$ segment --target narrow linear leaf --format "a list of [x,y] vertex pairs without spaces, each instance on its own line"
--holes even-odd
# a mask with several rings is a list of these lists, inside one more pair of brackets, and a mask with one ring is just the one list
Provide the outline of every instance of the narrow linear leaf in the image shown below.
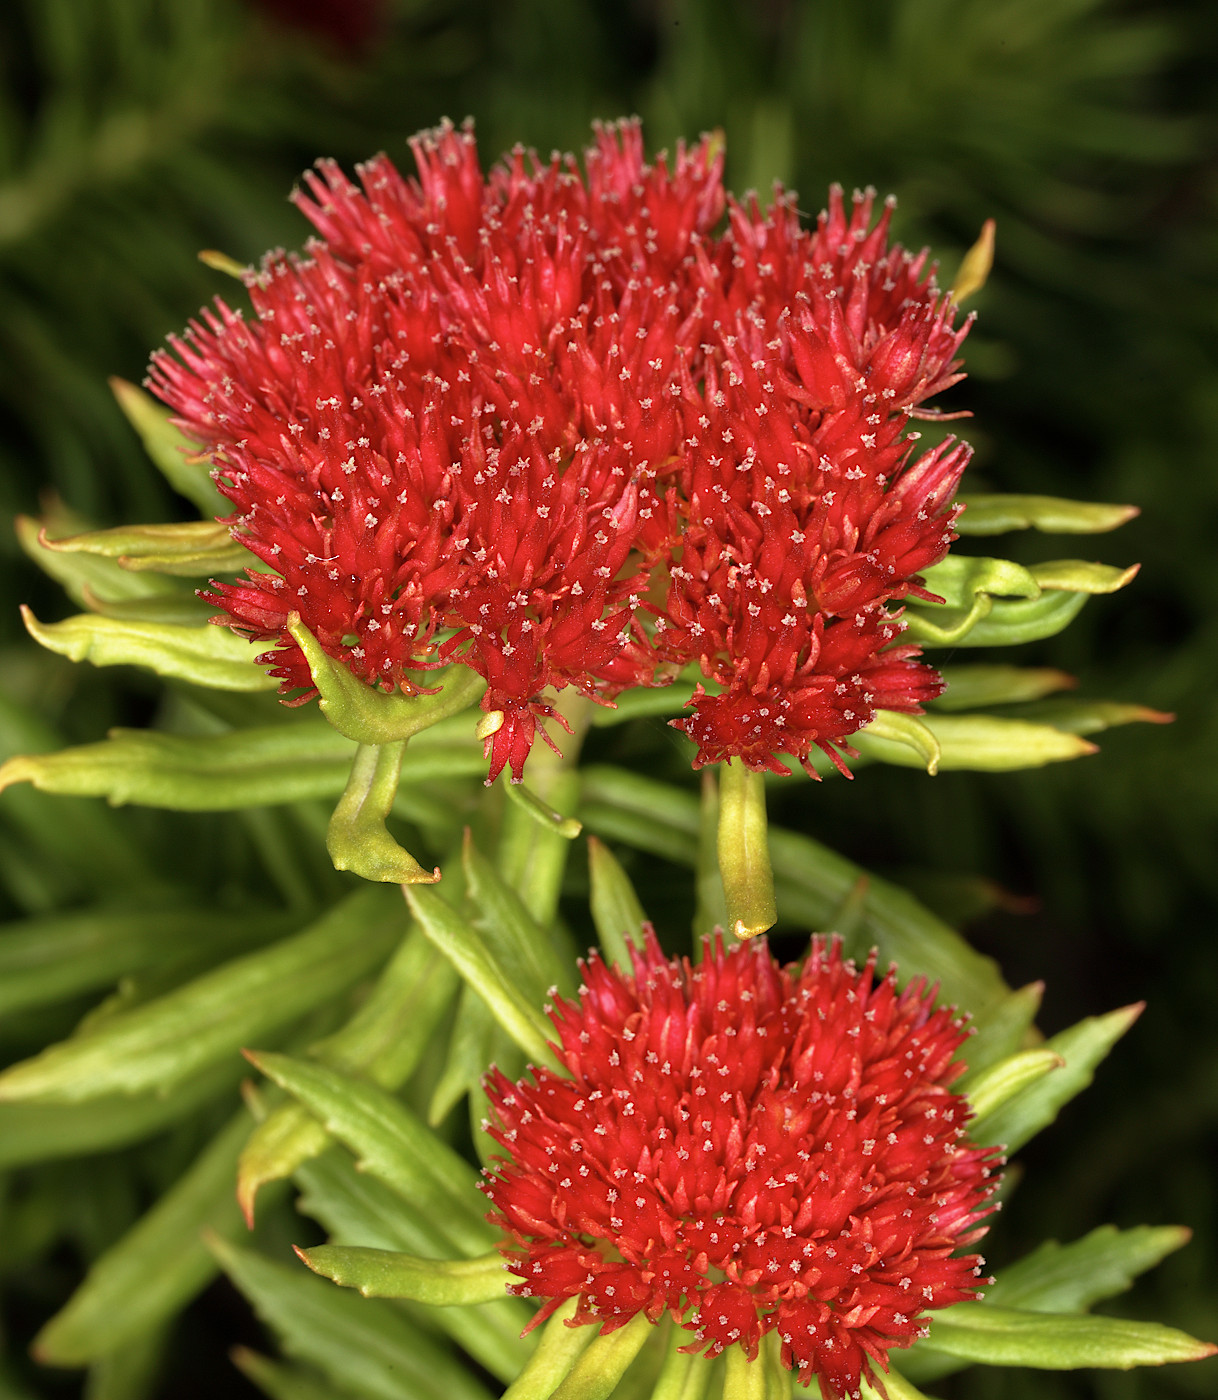
[[738,938],[745,939],[766,932],[778,919],[769,842],[763,775],[749,770],[740,759],[719,764],[719,817],[716,841],[718,864],[723,884],[729,929]]
[[344,1287],[356,1289],[365,1297],[403,1298],[434,1306],[467,1305],[506,1298],[508,1281],[503,1256],[497,1251],[469,1260],[434,1260],[386,1250],[352,1246],[324,1245],[296,1252],[312,1271]]
[[1120,1369],[1202,1359],[1218,1351],[1214,1345],[1197,1340],[1180,1331],[1158,1324],[1087,1315],[1062,1315],[997,1307],[966,1301],[931,1315],[929,1345],[935,1350],[969,1361],[1060,1370],[1087,1366]]
[[1056,497],[996,494],[968,494],[957,499],[966,508],[953,527],[963,536],[986,536],[1032,528],[1046,533],[1067,534],[1103,533],[1122,526],[1140,513],[1136,506],[1080,502]]
[[351,1392],[335,1388],[327,1379],[314,1369],[286,1364],[269,1358],[241,1345],[230,1350],[230,1359],[243,1375],[273,1400],[351,1400]]
[[326,1067],[279,1054],[247,1052],[252,1063],[294,1097],[356,1156],[364,1170],[393,1188],[417,1208],[432,1214],[440,1231],[456,1250],[482,1253],[497,1240],[497,1234],[484,1219],[475,1170],[436,1135],[407,1106],[375,1086],[340,1075]]
[[1094,701],[1061,699],[1041,701],[1020,706],[1010,712],[1014,718],[1048,724],[1064,732],[1080,735],[1087,735],[1132,723],[1147,722],[1157,724],[1171,723],[1176,718],[1173,714],[1137,704],[1109,701]]
[[[933,738],[938,750],[937,771],[1007,771],[1035,767],[1095,754],[1096,746],[1074,734],[1062,731],[1050,724],[1036,724],[1025,720],[985,715],[950,715],[925,715],[920,723]],[[863,755],[900,766],[925,767],[925,758],[906,740],[894,741],[870,725],[856,736],[854,741]]]
[[1018,645],[1054,636],[1063,630],[1079,613],[1090,595],[1084,592],[1063,592],[1044,590],[1039,597],[1024,599],[988,599],[988,595],[977,595],[988,601],[988,607],[976,602],[967,615],[937,616],[931,612],[932,605],[908,606],[905,615],[907,626],[905,636],[927,648],[1005,646]]
[[57,508],[41,519],[18,515],[13,524],[22,551],[46,574],[62,586],[76,604],[91,608],[100,603],[116,603],[124,601],[166,599],[178,600],[194,596],[172,580],[159,575],[133,573],[123,569],[116,560],[91,555],[57,552],[52,546],[54,539],[86,529],[88,523]]
[[863,756],[887,761],[894,748],[906,750],[909,757],[901,760],[905,766],[923,767],[932,776],[939,771],[943,748],[930,725],[914,716],[880,709],[873,721],[857,733],[851,741]]
[[953,1087],[959,1092],[965,1092],[984,1070],[1001,1059],[1017,1052],[1033,1024],[1043,998],[1044,982],[1036,982],[1011,992],[984,1008],[971,1022],[972,1035],[961,1051],[961,1057],[969,1067]]
[[190,522],[124,526],[41,540],[47,548],[60,553],[82,553],[117,560],[121,567],[134,571],[150,571],[185,577],[209,577],[218,573],[233,573],[248,565],[254,566],[259,562],[246,548],[233,538],[227,525],[213,520]]
[[553,832],[567,840],[574,840],[582,832],[582,823],[572,817],[565,817],[522,783],[507,780],[506,784],[509,800],[518,808],[542,826],[544,830]]
[[[888,1400],[928,1400],[921,1391],[890,1365],[888,1370],[883,1374],[884,1389]],[[884,1400],[879,1391],[864,1379],[860,1383],[865,1400]]]
[[946,685],[944,693],[931,703],[937,712],[952,712],[1038,700],[1055,691],[1074,688],[1077,683],[1074,677],[1063,671],[1051,668],[1027,668],[1008,665],[963,665],[938,667],[940,674]]
[[626,1325],[610,1333],[595,1337],[579,1357],[570,1371],[553,1392],[553,1400],[607,1400],[653,1331],[654,1325],[644,1313],[639,1313]]
[[607,961],[629,971],[632,965],[630,949],[642,949],[642,929],[648,920],[633,886],[621,865],[606,845],[593,836],[588,839],[588,849],[591,889],[590,907],[599,942]]
[[617,698],[613,707],[598,705],[591,712],[590,723],[593,728],[612,727],[635,719],[677,715],[693,698],[695,687],[693,682],[680,680],[670,685],[656,688],[637,688],[626,692]]
[[403,1394],[423,1400],[490,1400],[488,1391],[447,1351],[409,1321],[399,1308],[384,1300],[364,1299],[336,1288],[299,1267],[287,1267],[248,1250],[238,1249],[210,1235],[207,1243],[234,1284],[249,1299],[259,1317],[279,1336],[287,1355],[318,1367],[338,1386],[368,1400],[402,1400]]
[[498,1021],[534,1064],[554,1066],[558,1064],[548,1043],[553,1028],[529,999],[526,993],[511,980],[501,962],[490,950],[474,928],[456,913],[436,890],[423,886],[407,886],[404,891],[411,909],[421,928],[483,999]]
[[201,456],[198,446],[172,425],[170,412],[144,391],[127,381],[114,377],[108,381],[121,409],[139,436],[147,453],[174,490],[192,502],[204,516],[224,515],[233,509],[231,503],[221,496],[210,476],[210,467]]
[[1078,592],[1092,595],[1113,593],[1125,587],[1139,573],[1140,565],[1136,564],[1123,569],[1094,562],[1075,560],[1062,560],[1042,563],[1032,566],[1031,572],[1042,589],[1055,591]]
[[546,933],[528,911],[520,897],[474,844],[472,835],[467,828],[462,849],[462,864],[466,879],[468,899],[475,912],[475,922],[492,954],[497,958],[531,1004],[541,1003],[553,987],[568,988],[572,980],[571,970],[558,954]]
[[1054,1120],[1062,1107],[1092,1082],[1095,1068],[1140,1015],[1143,1005],[1137,1004],[1097,1017],[1088,1018],[1046,1041],[1043,1050],[1055,1053],[1065,1062],[1060,1068],[1021,1090],[979,1124],[970,1125],[970,1136],[982,1144],[1002,1144],[1010,1154]]
[[381,963],[401,934],[401,913],[391,892],[369,887],[350,896],[303,932],[260,951],[238,958],[168,994],[108,1019],[96,1030],[57,1044],[0,1074],[0,1102],[77,1103],[118,1093],[136,1094],[151,1090],[164,1094],[201,1069],[232,1056],[242,1045],[288,1024],[320,1002],[335,997]]
[[969,1132],[984,1131],[987,1118],[1025,1088],[1036,1083],[1047,1074],[1065,1067],[1065,1061],[1052,1050],[1041,1048],[1016,1053],[990,1066],[974,1077],[968,1091],[968,1097],[975,1117]]
[[504,1393],[501,1400],[549,1400],[558,1386],[570,1373],[592,1341],[597,1330],[594,1325],[572,1327],[568,1325],[576,1309],[578,1299],[572,1298],[560,1306],[545,1323],[540,1342],[524,1369]]

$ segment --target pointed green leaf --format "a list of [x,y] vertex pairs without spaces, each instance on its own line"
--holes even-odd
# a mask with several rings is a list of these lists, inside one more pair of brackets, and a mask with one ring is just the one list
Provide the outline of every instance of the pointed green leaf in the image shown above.
[[968,494],[957,499],[966,508],[953,527],[961,536],[986,536],[1031,528],[1047,533],[1066,534],[1086,534],[1107,532],[1119,527],[1139,514],[1139,507],[1074,501],[1055,497],[995,494]]
[[193,591],[158,592],[135,598],[108,600],[101,596],[86,582],[81,588],[79,601],[92,613],[127,623],[161,623],[175,626],[200,628],[208,626],[216,610]]
[[487,1005],[469,983],[463,981],[457,1013],[449,1039],[448,1050],[443,1069],[434,1087],[428,1110],[428,1121],[433,1127],[441,1124],[459,1101],[474,1090],[494,1059],[495,1033],[498,1027]]
[[[1035,767],[1085,756],[1096,752],[1095,746],[1082,738],[1049,725],[983,714],[956,715],[924,715],[921,723],[938,745],[937,771],[1007,771]],[[895,742],[871,726],[859,732],[853,741],[865,756],[899,766],[923,767],[925,759],[906,741]]]
[[[563,878],[572,846],[551,822],[540,822],[520,804],[508,800],[503,814],[495,863],[506,882],[516,891],[525,907],[540,927],[550,928],[554,924]],[[530,759],[530,779],[534,789],[554,812],[566,815],[575,812],[580,800],[580,774],[572,768],[574,758],[571,746],[563,760],[537,744]]]
[[984,1304],[1057,1313],[1085,1311],[1095,1303],[1126,1291],[1137,1276],[1159,1263],[1164,1257],[1188,1243],[1192,1231],[1182,1227],[1137,1227],[1123,1231],[1105,1224],[1069,1245],[1048,1240],[1029,1255],[1002,1270],[995,1283],[986,1290]]
[[390,835],[384,823],[396,795],[401,766],[403,741],[381,745],[359,744],[346,786],[330,820],[326,840],[327,850],[336,869],[350,871],[368,880],[396,884],[433,883],[440,879],[439,866],[429,872]]
[[676,715],[694,696],[695,682],[678,680],[671,684],[654,688],[636,688],[625,692],[617,698],[612,708],[598,704],[591,713],[590,723],[593,728],[612,727],[635,719]]
[[940,640],[919,624],[910,626],[910,637],[926,647],[950,646],[975,647],[1020,645],[1057,635],[1078,615],[1090,595],[1083,592],[1063,592],[1045,590],[1038,599],[997,600],[986,614],[955,639]]
[[288,1267],[248,1250],[237,1249],[212,1236],[207,1241],[227,1274],[253,1305],[257,1314],[279,1337],[287,1355],[317,1366],[338,1386],[368,1400],[401,1400],[405,1394],[420,1400],[490,1400],[485,1387],[443,1347],[411,1323],[401,1310],[385,1300],[367,1300],[335,1288],[299,1266]]
[[973,1017],[970,1028],[972,1033],[959,1055],[969,1067],[953,1087],[959,1092],[965,1092],[985,1069],[1018,1050],[1034,1021],[1042,1000],[1044,988],[1043,982],[1036,982],[1011,992],[991,1003]]
[[419,1209],[429,1212],[454,1249],[481,1253],[496,1241],[496,1232],[484,1221],[473,1168],[433,1133],[410,1109],[378,1087],[343,1076],[324,1066],[278,1054],[249,1052],[250,1061],[298,1100],[335,1137],[355,1153],[365,1171],[394,1188]]
[[211,478],[209,464],[203,457],[198,446],[173,425],[170,412],[137,386],[114,376],[109,384],[124,414],[141,439],[146,452],[165,477],[173,489],[196,505],[203,515],[212,517],[230,512],[233,507],[219,492]]
[[[883,1375],[884,1390],[888,1400],[927,1400],[926,1396],[890,1364],[889,1368]],[[885,1400],[879,1390],[868,1383],[865,1378],[861,1382],[861,1389],[864,1400]]]
[[522,783],[508,779],[506,784],[509,800],[546,830],[554,832],[567,840],[574,840],[582,832],[582,824],[575,818],[565,817]]
[[1067,698],[1056,700],[1047,700],[1021,706],[1011,713],[1014,718],[1048,724],[1064,732],[1079,735],[1087,735],[1131,723],[1144,722],[1159,724],[1172,723],[1174,715],[1137,704],[1109,701],[1090,701]]
[[463,862],[469,902],[475,912],[474,921],[488,948],[531,1004],[540,1004],[556,988],[573,990],[572,969],[558,955],[553,943],[527,910],[520,897],[475,846],[468,828],[463,845]]
[[896,749],[904,749],[909,756],[901,760],[903,765],[922,767],[932,776],[939,771],[942,755],[941,745],[930,725],[914,716],[886,710],[878,710],[874,720],[853,736],[851,742],[864,757],[874,757],[884,761],[893,761],[887,757]]
[[569,1327],[579,1299],[572,1298],[560,1306],[545,1323],[539,1344],[524,1369],[504,1393],[501,1400],[549,1400],[589,1346],[598,1330],[594,1325]]
[[1087,1315],[1063,1315],[988,1306],[982,1303],[964,1302],[931,1315],[928,1343],[932,1349],[968,1361],[1059,1370],[1088,1366],[1120,1369],[1202,1359],[1215,1353],[1218,1348],[1161,1324]]
[[931,703],[936,711],[951,712],[1037,700],[1057,690],[1073,688],[1077,683],[1068,673],[1050,668],[1026,668],[1007,665],[963,665],[938,667],[939,672],[946,685],[944,693]]
[[767,1368],[764,1353],[760,1353],[751,1361],[741,1346],[733,1345],[727,1348],[724,1358],[723,1400],[767,1400]]
[[60,512],[52,512],[42,520],[24,516],[15,517],[14,527],[21,548],[42,571],[61,585],[77,605],[93,608],[98,601],[107,603],[128,600],[180,599],[194,596],[172,580],[158,575],[132,573],[122,568],[116,560],[91,555],[57,552],[52,543],[61,535],[79,532],[86,523],[73,516],[64,517]]
[[[711,1359],[685,1351],[686,1335],[685,1329],[673,1327],[670,1331],[664,1360],[651,1395],[651,1400],[703,1400],[712,1382],[723,1370],[716,1359]],[[790,1400],[784,1396],[779,1400]]]
[[1057,1054],[1066,1063],[1052,1073],[1023,1089],[980,1123],[970,1124],[969,1135],[982,1144],[1002,1144],[1010,1154],[1055,1119],[1061,1107],[1090,1084],[1096,1067],[1141,1013],[1142,1005],[1138,1004],[1100,1016],[1088,1018],[1045,1042],[1043,1049]]
[[503,1257],[497,1250],[473,1259],[437,1260],[386,1250],[352,1246],[327,1245],[296,1251],[309,1268],[343,1287],[357,1289],[364,1297],[403,1298],[434,1306],[468,1305],[506,1297],[509,1279]]
[[645,1343],[654,1333],[654,1325],[644,1313],[638,1313],[629,1323],[612,1332],[595,1337],[579,1357],[569,1372],[553,1392],[552,1400],[607,1400]]
[[986,1119],[1025,1088],[1036,1083],[1047,1074],[1065,1067],[1064,1059],[1051,1050],[1040,1048],[1016,1053],[992,1065],[975,1075],[967,1093],[975,1117],[969,1131],[971,1136],[980,1124],[983,1133]]
[[925,588],[943,599],[943,603],[910,602],[905,611],[907,635],[928,645],[950,645],[958,643],[991,612],[996,598],[1038,599],[1041,591],[1032,574],[1011,560],[953,555],[924,571]]
[[1123,569],[1094,562],[1069,559],[1040,563],[1033,566],[1031,572],[1042,589],[1053,591],[1078,592],[1094,595],[1110,594],[1123,588],[1136,577],[1140,569],[1138,563]]
[[29,782],[40,791],[77,796],[104,796],[113,806],[131,803],[189,811],[228,810],[338,796],[345,788],[354,752],[354,745],[326,724],[301,721],[217,735],[185,736],[146,730],[113,729],[106,740],[50,753],[16,756],[0,767],[0,789],[17,782]]
[[423,886],[406,886],[405,892],[408,903],[424,932],[451,961],[456,969],[483,999],[498,1021],[534,1064],[554,1067],[557,1063],[549,1045],[549,1037],[554,1034],[552,1027],[527,994],[511,979],[502,963],[470,924],[454,911],[436,890]]
[[[160,1325],[129,1341],[121,1347],[95,1361],[89,1368],[84,1389],[84,1400],[150,1400],[162,1379],[172,1327],[168,1325]],[[22,1400],[22,1397],[6,1396],[6,1400]]]
[[228,1238],[236,1238],[243,1228],[231,1188],[237,1155],[250,1127],[244,1110],[225,1127],[190,1168],[130,1230],[95,1262],[66,1305],[41,1329],[33,1344],[33,1353],[44,1365],[83,1366],[136,1341],[146,1331],[168,1321],[215,1276],[216,1263],[202,1244],[199,1231],[207,1227]]
[[358,679],[342,663],[331,658],[295,612],[289,617],[288,630],[303,652],[319,694],[321,711],[340,733],[363,744],[386,744],[410,738],[423,730],[474,705],[485,688],[485,682],[475,672],[460,664],[432,674],[438,693],[409,696],[389,694]]
[[192,522],[130,525],[42,540],[45,545],[56,552],[88,554],[115,560],[124,568],[136,572],[157,572],[180,577],[210,577],[216,574],[234,573],[247,566],[257,567],[260,561],[233,537],[228,526],[212,519]]
[[323,1126],[298,1103],[290,1102],[273,1109],[249,1134],[239,1157],[236,1174],[236,1199],[248,1227],[252,1229],[255,1222],[256,1202],[263,1187],[292,1175],[301,1165],[324,1152],[332,1141]]
[[588,851],[591,887],[590,902],[592,916],[601,948],[608,962],[629,971],[632,966],[630,948],[643,948],[642,929],[648,920],[633,886],[621,865],[609,849],[594,836],[588,839]]
[[96,666],[133,665],[144,667],[161,676],[213,688],[232,691],[273,691],[278,684],[254,659],[265,650],[263,644],[248,642],[223,627],[207,625],[199,626],[154,622],[123,621],[89,612],[52,624],[40,623],[27,606],[20,609],[28,633],[45,648],[78,662],[87,661]]
[[322,1001],[336,997],[382,961],[401,935],[402,915],[391,892],[372,887],[354,893],[305,930],[266,949],[233,960],[166,995],[110,1018],[95,1030],[80,1034],[0,1073],[0,1102],[76,1103],[117,1093],[135,1094],[154,1089],[163,1094],[204,1067],[233,1056],[241,1046],[284,1027]]

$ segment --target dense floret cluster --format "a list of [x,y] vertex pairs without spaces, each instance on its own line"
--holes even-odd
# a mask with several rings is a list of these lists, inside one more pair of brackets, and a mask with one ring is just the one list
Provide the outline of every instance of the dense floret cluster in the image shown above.
[[916,459],[907,421],[926,399],[959,379],[954,302],[938,292],[922,255],[887,246],[890,205],[873,224],[873,195],[857,195],[849,210],[836,189],[813,231],[801,227],[793,198],[779,190],[769,210],[726,198],[715,139],[647,163],[636,122],[599,130],[581,170],[570,156],[543,163],[520,149],[484,175],[471,132],[446,126],[412,141],[419,178],[406,180],[383,155],[360,167],[360,188],[324,161],[294,199],[319,232],[303,258],[272,254],[247,278],[252,319],[219,302],[154,359],[149,383],[211,457],[220,488],[234,504],[233,533],[264,566],[208,594],[236,630],[274,644],[269,658],[289,700],[314,694],[308,665],[286,626],[292,612],[360,678],[386,689],[424,689],[433,666],[459,660],[488,681],[483,707],[504,717],[486,740],[492,777],[506,765],[518,777],[554,690],[569,686],[606,703],[627,687],[665,684],[694,662],[706,681],[680,725],[698,746],[697,764],[740,756],[751,768],[783,768],[775,754],[837,753],[880,707],[914,712],[940,685],[900,636],[899,604],[953,540],[951,504],[969,449],[951,442]]
[[546,1300],[539,1317],[577,1297],[576,1320],[615,1329],[642,1312],[656,1322],[667,1312],[692,1332],[689,1349],[715,1355],[736,1342],[753,1358],[764,1333],[778,1331],[783,1363],[830,1397],[858,1396],[860,1378],[887,1367],[887,1352],[925,1335],[924,1312],[975,1296],[982,1260],[956,1251],[977,1241],[994,1185],[995,1152],[966,1140],[967,1101],[949,1087],[964,1067],[954,1058],[966,1031],[919,983],[898,991],[893,974],[877,979],[873,961],[860,971],[818,938],[803,966],[780,967],[762,939],[725,950],[717,939],[699,964],[667,959],[650,933],[630,975],[590,957],[577,1003],[559,1001],[553,1014],[566,1076],[543,1069],[514,1085],[494,1071],[488,1085],[495,1121],[489,1130],[504,1151],[486,1185],[520,1294]]

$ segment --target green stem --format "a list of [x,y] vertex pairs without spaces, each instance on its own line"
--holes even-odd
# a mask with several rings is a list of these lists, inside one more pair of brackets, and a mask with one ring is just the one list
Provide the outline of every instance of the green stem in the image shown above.
[[719,868],[723,883],[729,928],[738,938],[746,939],[765,932],[777,921],[777,914],[769,850],[763,776],[750,770],[738,759],[720,765],[719,816],[717,845]]

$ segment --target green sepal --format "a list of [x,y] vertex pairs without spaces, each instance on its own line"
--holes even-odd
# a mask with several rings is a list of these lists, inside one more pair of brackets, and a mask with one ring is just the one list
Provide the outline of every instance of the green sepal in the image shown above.
[[[954,715],[925,715],[918,720],[881,711],[876,722],[859,731],[851,740],[862,756],[898,766],[926,768],[929,773],[944,771],[1007,771],[1036,767],[1095,754],[1097,747],[1078,735],[1049,724],[1034,723],[1027,720],[980,714]],[[911,720],[907,727],[892,725],[894,719]],[[925,755],[938,752],[932,768]],[[924,731],[928,738],[920,738],[916,731]]]
[[263,652],[262,644],[252,643],[219,626],[197,626],[157,622],[125,621],[92,613],[81,614],[53,624],[42,624],[24,604],[20,609],[28,634],[44,648],[77,662],[87,661],[96,666],[133,665],[144,667],[163,677],[228,691],[269,691],[278,685],[255,660]]
[[956,498],[966,508],[953,527],[960,536],[987,536],[1031,528],[1047,533],[1064,534],[1087,534],[1108,532],[1128,522],[1140,513],[1137,506],[1082,502],[1053,497],[1007,494],[969,494]]
[[582,1353],[568,1373],[553,1392],[551,1400],[607,1400],[654,1330],[654,1324],[640,1311],[630,1322],[610,1333],[596,1336]]
[[966,1361],[1057,1370],[1091,1367],[1130,1369],[1135,1366],[1199,1360],[1214,1354],[1218,1348],[1160,1324],[1084,1314],[1056,1314],[992,1306],[976,1302],[962,1302],[931,1315],[927,1347]]
[[359,744],[343,794],[333,812],[327,828],[326,848],[336,869],[352,872],[367,880],[395,884],[435,883],[441,878],[438,865],[430,872],[392,838],[384,823],[391,810],[397,790],[404,746],[403,741],[379,745]]
[[155,599],[164,599],[168,605],[176,605],[185,597],[193,598],[176,581],[160,575],[136,573],[123,569],[115,560],[93,555],[66,553],[54,549],[53,540],[84,530],[87,522],[59,507],[41,519],[20,515],[15,518],[14,529],[23,552],[46,574],[62,586],[76,604],[95,610],[108,604],[139,600],[152,604]]
[[406,886],[404,892],[412,912],[426,934],[451,961],[463,978],[477,991],[502,1027],[535,1065],[559,1068],[548,1041],[555,1031],[526,993],[509,974],[502,961],[473,927],[453,909],[436,890],[423,886]]
[[433,1260],[393,1251],[355,1246],[326,1245],[295,1251],[311,1270],[343,1287],[356,1289],[363,1297],[402,1298],[434,1306],[470,1305],[506,1297],[508,1281],[503,1257],[497,1250],[469,1260]]
[[295,612],[288,619],[288,631],[301,648],[320,696],[320,709],[338,732],[365,745],[385,744],[407,739],[474,704],[485,689],[485,681],[466,666],[457,665],[435,672],[436,693],[407,696],[387,693],[360,680],[340,662],[331,658]]
[[1027,1256],[1002,1270],[995,1283],[986,1290],[984,1304],[1052,1312],[1075,1312],[1088,1310],[1093,1304],[1128,1290],[1134,1279],[1189,1242],[1192,1232],[1183,1226],[1143,1226],[1121,1231],[1112,1225],[1103,1225],[1068,1245],[1048,1240]]
[[106,740],[47,753],[15,756],[0,767],[0,790],[13,783],[28,782],[42,792],[88,797],[103,796],[113,806],[129,803],[187,811],[220,811],[338,796],[345,789],[354,750],[351,742],[328,725],[302,721],[217,735],[187,736],[148,730],[113,729]]
[[44,534],[39,542],[57,553],[82,553],[115,560],[120,567],[131,572],[152,572],[178,577],[209,577],[216,574],[235,573],[247,566],[256,567],[260,561],[232,536],[228,525],[212,520],[131,525],[50,538]]
[[628,972],[632,970],[631,949],[643,949],[642,927],[648,920],[636,892],[624,869],[606,845],[593,836],[588,841],[590,884],[590,908],[599,943],[607,962]]
[[1062,1107],[1091,1083],[1095,1069],[1142,1012],[1142,1004],[1136,1004],[1100,1016],[1087,1018],[1046,1041],[1042,1049],[1056,1054],[1064,1063],[1051,1073],[1022,1089],[983,1121],[970,1125],[969,1132],[975,1141],[984,1144],[1001,1144],[1011,1154],[1054,1120]]
[[968,1089],[968,1096],[974,1117],[969,1132],[974,1136],[980,1124],[983,1132],[986,1119],[1024,1089],[1034,1084],[1051,1072],[1064,1067],[1065,1062],[1060,1055],[1045,1047],[1018,1052],[1001,1060],[975,1075]]
[[121,409],[139,436],[147,453],[174,490],[192,502],[204,517],[213,517],[231,512],[233,506],[221,495],[211,478],[210,468],[199,447],[172,424],[170,412],[140,388],[118,377],[111,377],[109,384]]
[[719,813],[717,837],[717,853],[727,910],[728,928],[737,938],[745,939],[766,932],[778,919],[769,845],[763,775],[749,770],[741,760],[734,759],[719,765]]
[[431,1215],[440,1231],[455,1250],[481,1254],[496,1242],[497,1234],[481,1216],[474,1169],[426,1126],[409,1108],[377,1086],[342,1075],[323,1065],[275,1053],[246,1051],[248,1060],[301,1103],[327,1130],[355,1154],[362,1169],[402,1195],[412,1206]]
[[455,1357],[410,1321],[397,1306],[387,1301],[364,1299],[337,1289],[300,1267],[287,1267],[250,1250],[235,1248],[211,1234],[205,1241],[237,1288],[249,1299],[259,1317],[276,1333],[289,1357],[318,1366],[336,1386],[366,1400],[401,1400],[406,1393],[414,1400],[490,1400],[489,1392]]
[[578,819],[564,816],[522,783],[508,779],[505,784],[509,800],[547,831],[552,832],[568,840],[574,840],[582,832],[582,824]]
[[945,691],[931,703],[937,711],[951,712],[1039,700],[1055,691],[1074,688],[1076,680],[1066,672],[1051,668],[1025,668],[1007,665],[965,665],[937,667],[946,687]]
[[216,1263],[199,1239],[200,1230],[208,1228],[228,1238],[236,1238],[243,1228],[232,1192],[232,1178],[238,1152],[249,1130],[249,1116],[242,1110],[211,1142],[187,1171],[130,1230],[96,1260],[67,1303],[44,1325],[32,1344],[33,1355],[43,1364],[69,1367],[89,1364],[137,1340],[144,1332],[170,1320],[216,1273]]
[[401,934],[401,910],[390,893],[371,886],[351,895],[302,932],[262,950],[232,960],[161,997],[112,1016],[95,1028],[52,1046],[0,1074],[0,1102],[78,1103],[114,1094],[138,1094],[152,1090],[168,1096],[175,1086],[203,1069],[233,1055],[244,1044],[282,1029],[311,1008],[342,993],[382,962]]

